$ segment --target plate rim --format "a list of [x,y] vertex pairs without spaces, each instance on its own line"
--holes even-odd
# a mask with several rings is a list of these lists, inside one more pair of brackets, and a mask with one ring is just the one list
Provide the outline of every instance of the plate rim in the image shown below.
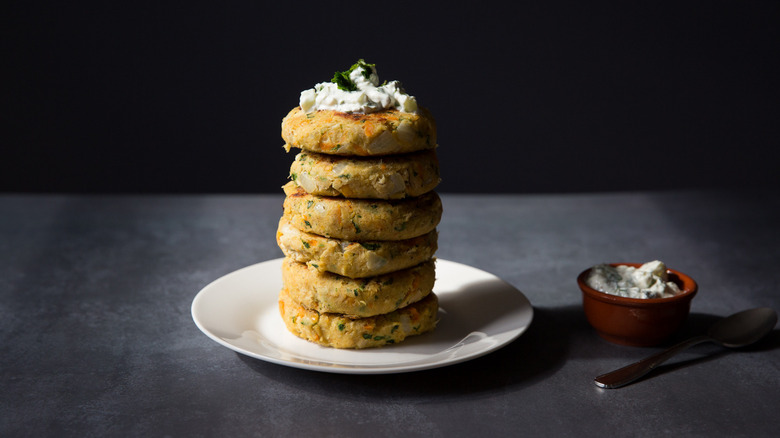
[[[280,264],[284,257],[280,257],[252,264],[227,273],[211,281],[198,292],[193,299],[190,308],[191,316],[197,328],[213,341],[235,352],[263,361],[289,367],[314,371],[341,374],[389,374],[419,371],[449,366],[479,358],[502,348],[513,342],[528,330],[534,319],[534,308],[527,296],[521,291],[496,275],[470,265],[444,259],[436,258],[436,262],[448,264],[455,268],[460,267],[474,270],[493,279],[501,282],[503,286],[510,288],[520,296],[522,303],[516,310],[525,316],[511,331],[511,335],[495,344],[464,355],[433,361],[422,359],[385,365],[346,365],[323,361],[316,363],[309,363],[283,359],[255,352],[234,344],[212,332],[212,330],[206,327],[199,315],[199,304],[220,283],[228,280],[228,278],[240,275],[246,271],[257,269],[264,265]],[[433,357],[458,345],[457,344],[428,355]],[[380,349],[352,350],[353,351],[369,352]],[[475,332],[465,334],[464,339]],[[283,325],[280,319],[279,323]]]

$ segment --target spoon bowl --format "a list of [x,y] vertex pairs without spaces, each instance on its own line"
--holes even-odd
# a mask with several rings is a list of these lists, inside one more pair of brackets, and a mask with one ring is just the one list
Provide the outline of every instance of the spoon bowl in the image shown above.
[[757,308],[743,311],[720,320],[711,326],[708,332],[708,336],[718,343],[726,347],[733,348],[738,348],[750,345],[758,341],[774,328],[778,319],[777,314],[773,309],[767,308]]
[[642,377],[670,358],[694,345],[705,342],[713,342],[729,348],[738,348],[750,345],[758,341],[774,329],[778,318],[777,314],[772,308],[755,308],[736,313],[720,320],[710,327],[708,334],[691,338],[654,355],[635,363],[595,378],[596,385],[605,388],[617,388],[628,384]]

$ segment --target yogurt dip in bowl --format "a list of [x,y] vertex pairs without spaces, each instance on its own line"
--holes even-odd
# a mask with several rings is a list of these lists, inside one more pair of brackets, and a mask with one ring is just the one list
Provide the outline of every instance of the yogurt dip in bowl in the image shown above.
[[666,298],[674,296],[682,292],[675,282],[669,281],[667,269],[664,263],[659,261],[646,262],[639,267],[623,264],[613,265],[603,264],[592,267],[586,281],[589,286],[601,292],[624,297],[645,299],[658,298]]
[[667,268],[662,262],[655,261],[643,264],[637,263],[616,263],[594,266],[582,272],[577,278],[577,282],[582,292],[583,308],[588,321],[602,338],[617,344],[635,346],[652,346],[660,344],[680,328],[689,314],[691,301],[698,292],[698,286],[693,279],[682,272]]

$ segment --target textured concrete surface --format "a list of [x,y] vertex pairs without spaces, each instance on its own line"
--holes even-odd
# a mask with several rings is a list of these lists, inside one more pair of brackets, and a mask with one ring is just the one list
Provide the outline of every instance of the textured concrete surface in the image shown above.
[[415,373],[371,376],[338,375],[299,370],[244,357],[213,342],[199,331],[190,317],[190,302],[201,288],[218,277],[245,266],[281,256],[274,239],[283,196],[0,196],[0,436],[303,436],[410,435],[415,436],[618,435],[771,436],[780,428],[780,334],[777,328],[761,344],[736,352],[709,345],[698,346],[668,363],[648,379],[619,390],[601,390],[592,383],[593,377],[648,355],[659,349],[620,347],[601,340],[584,320],[575,276],[596,262],[662,260],[697,279],[700,289],[687,324],[674,340],[704,331],[716,318],[750,307],[768,306],[780,310],[780,226],[780,200],[775,193],[674,192],[573,195],[442,195],[446,213],[440,227],[440,258],[466,263],[493,273],[519,288],[535,306],[535,318],[529,330],[515,342],[490,355],[458,365]]

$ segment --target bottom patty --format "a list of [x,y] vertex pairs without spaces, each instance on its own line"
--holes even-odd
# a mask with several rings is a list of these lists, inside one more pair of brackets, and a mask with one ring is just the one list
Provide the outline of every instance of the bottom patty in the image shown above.
[[386,346],[403,341],[407,337],[424,333],[435,328],[437,320],[438,298],[432,292],[422,300],[392,312],[371,317],[350,319],[341,314],[321,313],[307,309],[291,299],[287,290],[282,289],[279,296],[279,310],[283,320],[289,331],[299,337],[318,344],[335,348],[356,349]]

